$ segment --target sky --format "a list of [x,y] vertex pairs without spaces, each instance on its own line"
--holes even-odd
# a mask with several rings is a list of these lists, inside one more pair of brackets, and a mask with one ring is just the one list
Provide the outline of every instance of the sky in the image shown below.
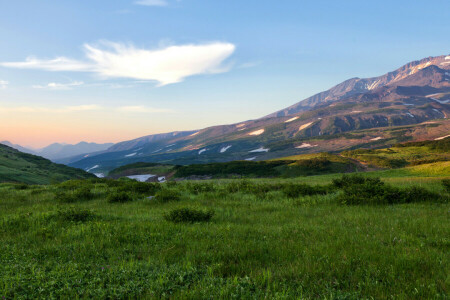
[[288,106],[352,77],[374,77],[393,70],[408,62],[430,56],[450,54],[450,0],[411,1],[297,0],[270,1],[240,0],[114,0],[68,1],[0,0],[0,139],[31,147],[42,147],[54,142],[75,143],[82,141],[93,142],[118,142],[156,133],[199,129],[215,125],[228,124],[261,117]]

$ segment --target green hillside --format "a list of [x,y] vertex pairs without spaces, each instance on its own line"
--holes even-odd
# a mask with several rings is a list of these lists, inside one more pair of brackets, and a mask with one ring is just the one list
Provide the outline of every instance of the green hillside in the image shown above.
[[71,179],[75,179],[94,178],[95,176],[82,170],[58,164],[52,163],[51,161],[38,156],[33,155],[20,152],[10,147],[0,144],[0,182],[13,182],[33,184],[47,184],[51,182],[58,182]]

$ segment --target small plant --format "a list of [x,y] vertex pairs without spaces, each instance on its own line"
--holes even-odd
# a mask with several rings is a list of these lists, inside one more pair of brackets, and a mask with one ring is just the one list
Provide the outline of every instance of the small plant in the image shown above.
[[15,190],[25,190],[29,188],[30,187],[26,184],[24,183],[20,183],[18,184],[14,184],[13,187]]
[[110,203],[123,203],[132,201],[133,199],[127,192],[123,192],[114,192],[108,195],[107,200]]
[[442,181],[442,185],[443,185],[445,190],[449,193],[450,193],[450,179],[443,179]]
[[163,217],[168,221],[176,223],[188,223],[205,222],[209,222],[214,215],[214,211],[210,210],[206,211],[187,208],[183,208],[179,209],[174,209],[167,214]]
[[61,219],[65,221],[74,222],[85,222],[94,219],[95,215],[93,212],[87,209],[75,208],[76,207],[71,207],[63,210],[59,210],[56,215]]
[[178,201],[181,199],[181,195],[179,191],[172,189],[163,189],[159,191],[158,191],[155,196],[157,201],[161,202]]

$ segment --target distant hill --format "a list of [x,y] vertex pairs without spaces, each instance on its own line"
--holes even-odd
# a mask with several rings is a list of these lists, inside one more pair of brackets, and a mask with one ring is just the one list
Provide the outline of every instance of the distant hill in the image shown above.
[[1,144],[8,146],[17,150],[21,152],[32,154],[36,154],[35,150],[30,149],[17,144],[14,144],[8,141],[0,141],[0,145]]
[[301,154],[323,152],[334,152],[362,148],[377,148],[386,147],[401,142],[438,139],[447,136],[450,131],[450,56],[431,57],[409,63],[396,70],[377,77],[363,79],[352,78],[334,87],[260,119],[244,121],[239,123],[215,126],[193,131],[174,132],[148,136],[116,144],[103,152],[71,160],[69,165],[94,172],[107,172],[122,165],[138,162],[153,162],[182,165],[240,160],[258,161]]
[[95,176],[82,170],[54,163],[44,158],[32,154],[24,153],[5,145],[0,144],[0,182],[15,182],[33,184],[46,184],[52,182],[56,182],[73,179],[95,178]]
[[101,144],[93,143],[81,142],[74,145],[68,144],[55,143],[36,151],[37,154],[53,161],[89,153],[107,150],[107,149],[113,145],[113,143],[109,143]]

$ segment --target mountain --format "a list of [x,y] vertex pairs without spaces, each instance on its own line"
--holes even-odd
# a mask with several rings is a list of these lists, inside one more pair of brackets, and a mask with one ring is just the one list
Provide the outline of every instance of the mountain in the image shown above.
[[44,158],[30,154],[21,152],[8,146],[0,144],[0,182],[16,182],[32,184],[46,184],[55,181],[62,181],[72,179],[93,178],[95,176],[82,170],[54,163]]
[[11,142],[7,141],[0,141],[0,144],[2,144],[10,147],[22,152],[31,154],[35,154],[36,152],[33,150],[22,146],[17,144],[12,144]]
[[[302,111],[305,111],[319,104],[337,101],[353,95],[369,92],[383,86],[392,85],[402,85],[402,81],[430,66],[434,66],[443,70],[449,70],[450,66],[450,56],[443,55],[436,57],[430,57],[417,61],[411,62],[394,71],[378,77],[368,78],[363,79],[357,78],[353,78],[345,81],[337,85],[326,91],[317,94],[303,100],[289,107],[269,115],[266,117],[276,117],[292,115]],[[409,80],[416,85],[421,83],[418,81],[413,81]]]
[[39,155],[54,161],[60,160],[66,158],[89,153],[102,151],[106,150],[114,144],[110,143],[100,144],[94,143],[81,142],[75,145],[69,144],[65,144],[55,143],[34,152]]
[[69,165],[98,173],[103,173],[122,165],[139,162],[153,162],[179,164],[222,162],[237,160],[262,160],[307,153],[324,152],[332,152],[363,147],[370,148],[383,147],[405,141],[429,140],[442,138],[450,133],[450,123],[448,117],[450,113],[450,56],[428,57],[419,61],[412,62],[394,71],[378,77],[363,79],[356,78],[350,79],[332,88],[265,117],[234,124],[215,126],[195,131],[186,131],[154,135],[116,144],[104,152],[88,156],[76,161],[72,161]]

